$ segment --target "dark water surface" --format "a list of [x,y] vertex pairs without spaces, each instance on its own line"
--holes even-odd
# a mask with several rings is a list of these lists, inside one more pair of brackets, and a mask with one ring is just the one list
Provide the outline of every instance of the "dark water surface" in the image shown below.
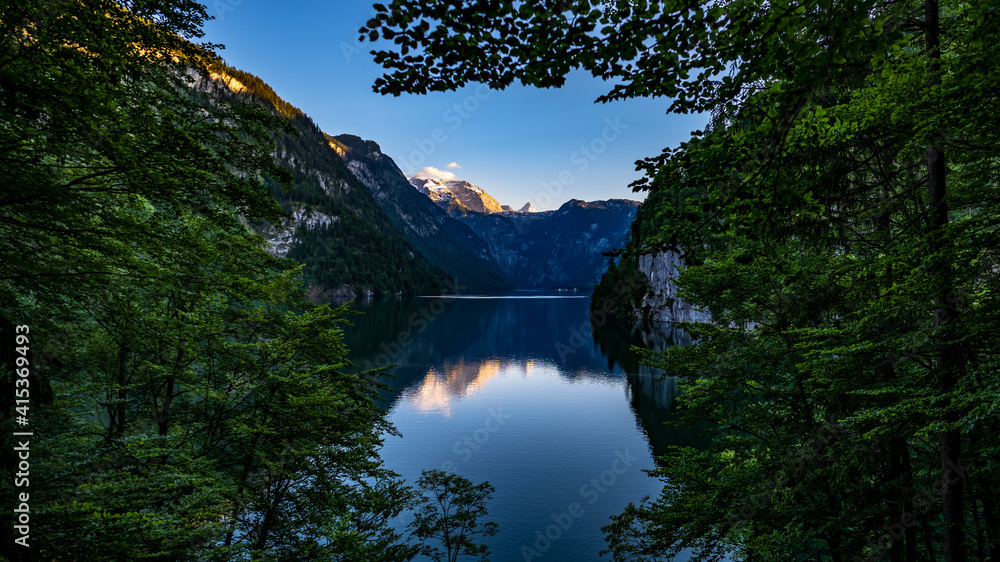
[[413,483],[424,469],[445,468],[476,482],[489,481],[496,489],[487,518],[500,524],[500,534],[486,539],[494,562],[526,560],[595,562],[606,545],[600,527],[631,502],[659,494],[662,484],[642,471],[656,467],[655,456],[665,454],[667,445],[704,445],[695,431],[680,432],[666,425],[677,390],[673,380],[656,381],[654,371],[638,364],[629,349],[630,342],[656,348],[683,343],[683,334],[669,331],[640,333],[593,326],[588,314],[589,296],[570,293],[518,292],[508,296],[386,299],[351,304],[365,315],[354,317],[346,336],[353,362],[360,366],[395,364],[394,393],[385,395],[390,420],[403,437],[387,437],[382,453],[386,466]]

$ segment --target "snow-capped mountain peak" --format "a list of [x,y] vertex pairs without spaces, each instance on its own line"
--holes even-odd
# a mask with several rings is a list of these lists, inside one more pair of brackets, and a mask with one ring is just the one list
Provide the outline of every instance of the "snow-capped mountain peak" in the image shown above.
[[465,180],[457,180],[443,181],[432,178],[418,178],[414,177],[409,179],[410,184],[440,205],[447,207],[453,200],[458,202],[467,209],[477,212],[487,214],[500,212],[504,210],[498,202],[481,188]]
[[447,185],[452,188],[460,189],[465,188],[480,194],[489,195],[481,188],[464,180],[452,180],[447,182]]

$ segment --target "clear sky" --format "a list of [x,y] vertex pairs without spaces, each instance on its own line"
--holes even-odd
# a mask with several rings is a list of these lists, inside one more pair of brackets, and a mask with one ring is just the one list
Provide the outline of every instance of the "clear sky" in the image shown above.
[[464,179],[481,187],[501,202],[519,208],[529,201],[539,210],[553,209],[570,199],[596,200],[614,198],[642,200],[646,193],[633,193],[627,185],[642,175],[634,167],[635,160],[656,155],[666,146],[675,147],[707,122],[703,115],[666,115],[668,100],[662,98],[600,104],[593,101],[611,87],[585,73],[573,74],[562,89],[527,88],[517,85],[502,91],[492,91],[481,85],[471,85],[459,91],[424,95],[382,96],[371,91],[372,82],[383,73],[370,54],[372,43],[359,43],[357,30],[372,16],[371,3],[359,0],[266,2],[262,0],[207,0],[208,12],[217,19],[207,23],[203,40],[227,46],[220,53],[229,64],[256,75],[272,86],[279,96],[303,110],[328,134],[350,133],[377,142],[407,175],[427,174]]

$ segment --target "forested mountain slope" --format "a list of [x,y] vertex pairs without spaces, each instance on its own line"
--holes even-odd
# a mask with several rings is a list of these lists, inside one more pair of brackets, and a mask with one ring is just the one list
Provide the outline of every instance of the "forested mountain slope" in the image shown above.
[[257,100],[289,119],[293,131],[282,135],[277,139],[276,160],[294,174],[294,189],[290,193],[268,177],[266,181],[271,193],[291,218],[280,225],[256,223],[252,226],[271,241],[277,254],[291,258],[302,264],[313,295],[392,294],[426,294],[440,292],[449,275],[431,264],[395,226],[367,189],[347,167],[322,131],[308,116],[276,95],[272,88],[252,74],[218,63],[214,68],[213,81],[199,80],[195,87],[224,99]]

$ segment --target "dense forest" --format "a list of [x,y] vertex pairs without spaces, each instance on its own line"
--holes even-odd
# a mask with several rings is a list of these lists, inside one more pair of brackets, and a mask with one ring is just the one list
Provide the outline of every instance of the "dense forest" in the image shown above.
[[[382,436],[393,431],[376,403],[384,372],[359,370],[347,361],[341,333],[350,312],[308,301],[306,288],[338,269],[331,256],[342,256],[353,276],[345,282],[387,292],[435,289],[441,277],[420,259],[337,158],[323,160],[324,138],[302,113],[262,90],[253,100],[199,89],[222,64],[208,45],[195,44],[207,15],[204,7],[192,2],[61,2],[18,0],[0,8],[0,327],[0,408],[3,418],[1,553],[5,560],[410,560],[420,552],[436,553],[436,530],[449,529],[458,513],[465,523],[484,513],[490,487],[428,473],[415,491],[383,467],[378,452]],[[247,225],[283,224],[293,203],[316,206],[342,220],[295,249],[304,265],[271,254],[268,243]],[[423,506],[425,491],[453,506],[447,518],[426,505],[414,541],[388,524],[393,515]],[[325,198],[301,166],[282,166],[280,155],[293,153],[339,181],[348,195]],[[485,548],[453,530],[444,550]],[[334,252],[313,251],[316,245],[339,244]]]
[[694,2],[577,1],[549,3],[497,3],[456,10],[448,0],[394,1],[382,7],[361,31],[364,39],[377,42],[375,57],[387,70],[374,89],[387,94],[449,90],[477,81],[501,89],[513,83],[558,88],[575,68],[612,82],[600,101],[663,96],[670,111],[710,114],[708,125],[681,145],[636,163],[647,175],[633,186],[649,192],[629,244],[597,292],[625,317],[641,297],[631,282],[639,255],[670,251],[683,254],[687,266],[676,280],[681,298],[711,313],[713,322],[684,325],[695,345],[644,354],[644,361],[684,380],[680,408],[689,423],[707,419],[716,426],[708,450],[677,449],[662,458],[663,495],[630,506],[606,527],[609,554],[616,560],[667,560],[689,548],[698,560],[799,560],[986,561],[1000,558],[1000,423],[997,410],[1000,301],[999,94],[1000,15],[994,2],[841,0]]

